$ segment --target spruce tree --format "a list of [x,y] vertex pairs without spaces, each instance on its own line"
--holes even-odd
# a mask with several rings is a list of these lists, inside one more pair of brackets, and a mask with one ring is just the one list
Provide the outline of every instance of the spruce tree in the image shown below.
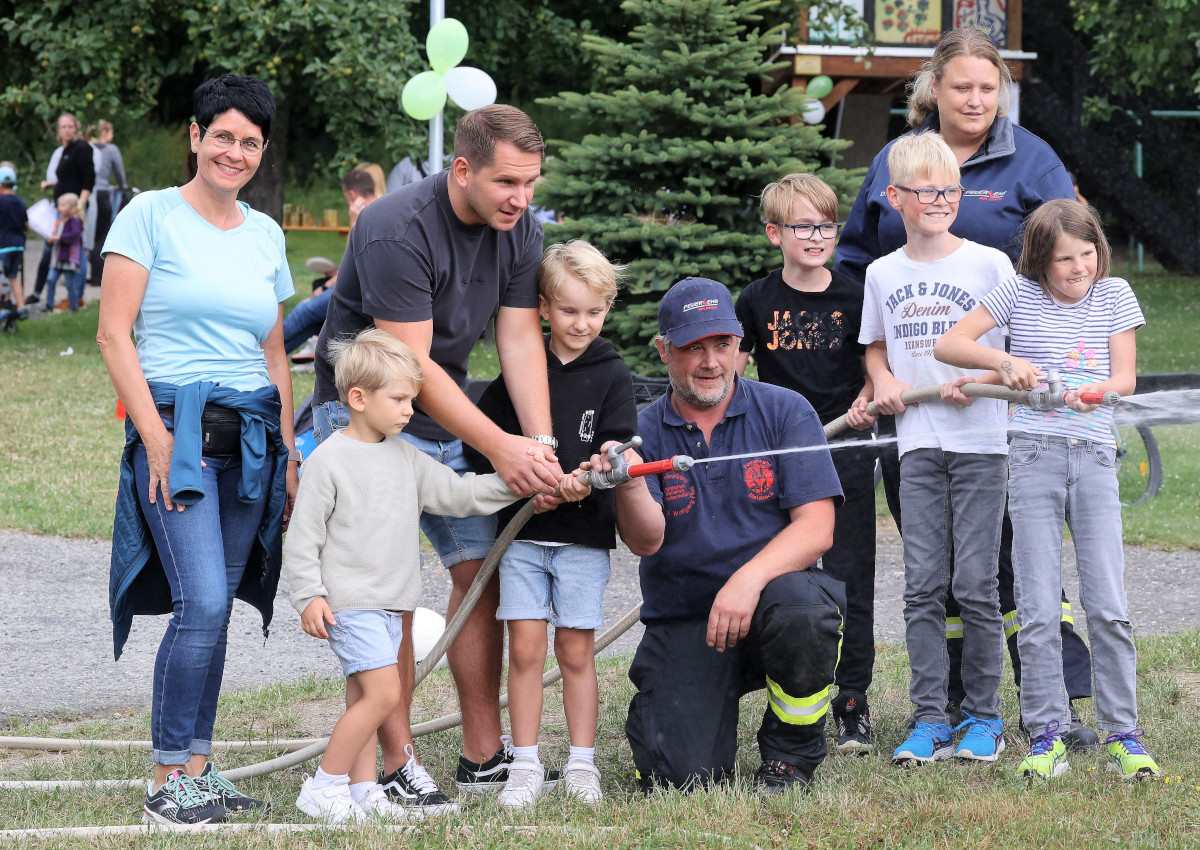
[[779,65],[768,60],[773,48],[783,40],[782,28],[765,25],[766,15],[780,15],[778,0],[625,0],[621,8],[636,24],[625,43],[594,36],[585,37],[583,48],[595,55],[606,90],[587,93],[563,93],[539,102],[561,108],[596,130],[577,143],[552,143],[545,184],[538,191],[538,202],[564,216],[564,223],[546,226],[547,243],[580,237],[593,243],[615,262],[628,263],[624,287],[604,329],[635,373],[663,373],[653,346],[659,298],[671,284],[692,274],[722,281],[735,292],[782,263],[778,251],[765,237],[756,199],[765,185],[791,172],[814,172],[833,187],[847,209],[860,180],[844,170],[823,166],[828,154],[848,144],[823,137],[818,129],[796,120],[804,105],[803,91],[788,87],[762,94],[764,76]]

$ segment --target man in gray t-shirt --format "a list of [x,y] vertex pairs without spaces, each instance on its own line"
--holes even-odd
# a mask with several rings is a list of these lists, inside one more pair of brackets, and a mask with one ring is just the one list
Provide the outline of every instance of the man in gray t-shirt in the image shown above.
[[[534,123],[515,107],[496,105],[467,113],[456,128],[454,158],[450,168],[384,196],[363,211],[349,239],[318,346],[314,398],[314,432],[318,442],[347,420],[339,405],[326,343],[374,325],[407,343],[419,355],[425,378],[412,419],[401,436],[455,470],[464,471],[463,441],[484,454],[513,491],[523,496],[551,492],[562,474],[554,457],[544,345],[539,321],[536,275],[542,255],[542,227],[528,210],[546,147]],[[502,624],[495,620],[499,583],[493,580],[448,653],[463,714],[464,746],[457,779],[463,791],[503,786],[510,756],[500,740],[499,694]],[[495,530],[490,518],[456,519],[425,514],[420,524],[453,577],[448,617],[456,611],[493,542]],[[507,435],[472,404],[466,395],[468,354],[494,316],[499,360],[525,435]],[[439,791],[414,787],[404,748],[412,739],[403,710],[379,729],[385,762],[382,783],[394,800],[434,806],[443,798]]]

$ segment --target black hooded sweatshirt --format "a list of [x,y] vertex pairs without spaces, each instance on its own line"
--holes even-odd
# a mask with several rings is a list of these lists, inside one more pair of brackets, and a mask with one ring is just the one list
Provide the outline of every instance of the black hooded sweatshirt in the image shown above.
[[[637,433],[637,415],[631,373],[610,343],[598,336],[581,355],[564,365],[549,348],[549,336],[545,337],[553,432],[560,445],[556,451],[561,469],[569,474],[610,440],[625,442]],[[554,510],[531,517],[516,539],[582,545],[607,549],[615,548],[615,491],[594,489],[583,501],[563,504]],[[507,433],[522,434],[503,376],[498,378],[485,390],[477,406]],[[467,459],[476,473],[493,471],[487,459],[464,444]],[[499,529],[503,529],[524,503],[519,502],[498,513]]]

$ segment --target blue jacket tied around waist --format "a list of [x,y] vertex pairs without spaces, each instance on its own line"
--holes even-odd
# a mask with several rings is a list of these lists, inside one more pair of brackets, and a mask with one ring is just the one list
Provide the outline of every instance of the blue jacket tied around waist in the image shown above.
[[[150,382],[150,389],[157,408],[173,413],[174,443],[169,479],[171,500],[191,506],[203,498],[201,464],[202,435],[201,416],[206,403],[228,408],[240,413],[242,473],[237,496],[245,503],[268,499],[236,597],[254,606],[262,614],[264,638],[268,633],[282,563],[282,520],[286,499],[287,451],[280,432],[281,402],[274,384],[249,392],[236,391],[207,381],[181,386]],[[136,491],[133,454],[140,437],[130,418],[126,420],[126,433],[115,512],[110,573],[110,616],[113,622],[114,658],[120,657],[135,614],[165,614],[174,610],[170,590]],[[261,493],[260,478],[263,464],[272,464],[269,492]]]

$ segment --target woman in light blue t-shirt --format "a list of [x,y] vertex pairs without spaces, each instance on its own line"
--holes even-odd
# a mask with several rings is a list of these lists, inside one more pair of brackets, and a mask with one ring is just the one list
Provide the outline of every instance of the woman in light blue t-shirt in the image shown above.
[[199,825],[265,806],[238,792],[208,759],[224,665],[228,622],[235,594],[259,608],[267,626],[279,573],[281,539],[298,483],[292,424],[292,389],[283,340],[281,303],[293,293],[280,227],[236,198],[261,165],[276,104],[267,86],[257,79],[227,75],[196,88],[190,139],[197,175],[183,187],[143,193],[116,217],[104,247],[105,261],[98,341],[114,386],[129,415],[116,510],[110,594],[118,657],[135,613],[172,613],[155,663],[152,708],[154,778],[147,792],[142,820]]

